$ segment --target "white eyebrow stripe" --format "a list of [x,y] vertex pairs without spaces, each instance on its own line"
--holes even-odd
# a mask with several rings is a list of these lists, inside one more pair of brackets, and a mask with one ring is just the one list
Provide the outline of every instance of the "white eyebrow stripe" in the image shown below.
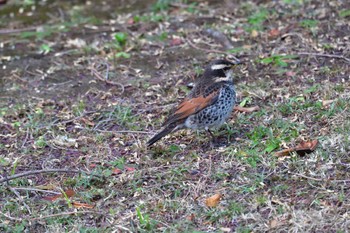
[[229,80],[231,80],[230,77],[218,77],[214,79],[215,81],[214,82],[231,81]]
[[212,71],[213,70],[217,70],[222,69],[227,67],[227,65],[223,64],[215,64],[211,66]]

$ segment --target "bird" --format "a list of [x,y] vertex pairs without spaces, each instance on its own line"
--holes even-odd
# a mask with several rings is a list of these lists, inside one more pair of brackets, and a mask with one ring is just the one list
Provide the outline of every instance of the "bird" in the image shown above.
[[149,147],[168,134],[173,133],[181,129],[206,130],[215,141],[215,139],[210,129],[220,127],[227,119],[231,114],[236,101],[236,94],[233,79],[233,69],[236,65],[240,64],[240,60],[235,61],[231,61],[224,59],[218,59],[210,62],[206,67],[202,76],[195,81],[194,86],[187,96],[183,101],[170,111],[170,113],[168,117],[162,125],[163,129],[155,135],[147,142],[147,146]]

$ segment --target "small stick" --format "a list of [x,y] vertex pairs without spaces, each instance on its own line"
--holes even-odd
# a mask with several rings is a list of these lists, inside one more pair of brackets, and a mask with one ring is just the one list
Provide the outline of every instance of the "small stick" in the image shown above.
[[312,180],[317,181],[324,181],[339,182],[350,182],[350,179],[346,180],[345,178],[345,180],[341,180],[326,178],[325,179],[317,178],[312,177],[301,174],[296,173],[292,173],[290,174],[296,175],[300,177],[301,177]]
[[326,180],[322,179],[311,177],[301,174],[295,173],[290,173],[300,177],[312,180],[317,181],[324,181]]
[[61,194],[61,192],[57,192],[53,191],[40,189],[32,188],[12,187],[14,190],[18,190],[31,191],[43,192],[47,193],[56,194],[56,195]]
[[109,74],[109,65],[106,61],[106,63],[104,63],[106,67],[105,81],[106,80],[108,80]]
[[219,53],[224,54],[231,57],[237,61],[239,61],[239,59],[234,56],[231,55],[233,54],[223,51],[217,50],[207,49],[199,47],[193,43],[188,39],[186,40],[190,46],[196,49],[204,51],[210,53]]
[[29,214],[33,214],[32,213],[29,207],[25,202],[18,192],[14,189],[8,185],[7,186],[19,199],[23,204],[27,210]]
[[215,40],[220,44],[221,44],[224,49],[232,49],[234,46],[233,47],[232,43],[228,37],[223,33],[219,31],[209,28],[204,31],[207,35]]
[[5,214],[1,212],[0,213],[1,214],[7,218],[14,221],[22,221],[22,219],[20,218],[13,217]]
[[67,212],[55,214],[53,214],[45,216],[33,218],[27,219],[29,221],[41,220],[42,219],[54,217],[67,215],[78,214],[95,213],[103,215],[102,214],[102,213],[94,211],[74,211],[70,212]]
[[88,67],[89,71],[90,70],[94,77],[95,77],[99,80],[111,85],[118,86],[122,89],[121,93],[124,93],[125,88],[124,87],[121,83],[113,82],[108,80],[109,66],[107,66],[107,70],[105,78],[103,78],[101,74],[96,70],[94,66]]
[[25,32],[33,31],[37,30],[37,27],[30,27],[26,28],[12,29],[6,29],[0,30],[0,35],[11,34]]
[[28,139],[29,135],[29,127],[28,127],[26,132],[26,136],[24,140],[23,141],[21,148],[23,148],[25,145]]
[[61,119],[56,119],[47,125],[40,126],[39,129],[41,129],[49,127],[55,126],[59,124],[67,124],[84,117],[89,114],[96,113],[96,111],[88,111],[81,114],[81,115],[68,120],[62,121],[58,121]]
[[300,55],[306,55],[313,56],[326,57],[333,58],[342,59],[350,63],[350,59],[340,55],[330,54],[314,53],[305,52],[301,52],[297,54]]
[[116,131],[106,130],[98,129],[94,129],[95,131],[109,133],[123,133],[138,134],[152,134],[151,132],[139,131],[124,130]]
[[[49,169],[47,170],[35,170],[21,173],[11,176],[6,177],[2,179],[0,179],[0,183],[1,183],[18,178],[31,175],[43,173],[53,173],[57,172],[66,173],[84,173],[84,171],[76,170],[58,169]],[[94,175],[97,176],[99,175]]]
[[256,111],[260,110],[260,107],[259,106],[255,106],[246,108],[247,107],[242,107],[238,105],[239,106],[235,106],[234,109],[235,111],[244,112],[250,113]]

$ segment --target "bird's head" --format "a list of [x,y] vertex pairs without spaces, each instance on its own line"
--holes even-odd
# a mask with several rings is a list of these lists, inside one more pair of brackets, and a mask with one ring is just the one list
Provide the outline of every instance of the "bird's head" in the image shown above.
[[230,61],[222,59],[218,59],[220,60],[215,60],[209,63],[206,68],[204,73],[204,77],[214,79],[214,81],[230,81],[232,80],[232,76],[233,70],[232,70],[236,65],[241,64],[240,61]]

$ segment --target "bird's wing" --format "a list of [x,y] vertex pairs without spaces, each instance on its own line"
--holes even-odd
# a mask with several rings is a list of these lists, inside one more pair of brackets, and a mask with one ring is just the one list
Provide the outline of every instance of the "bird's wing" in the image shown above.
[[208,106],[214,104],[217,100],[219,92],[219,90],[216,90],[205,96],[201,95],[194,97],[190,98],[190,97],[185,98],[174,110],[170,115],[168,119],[164,122],[163,126],[171,124],[179,121],[183,121],[189,116],[198,112]]

